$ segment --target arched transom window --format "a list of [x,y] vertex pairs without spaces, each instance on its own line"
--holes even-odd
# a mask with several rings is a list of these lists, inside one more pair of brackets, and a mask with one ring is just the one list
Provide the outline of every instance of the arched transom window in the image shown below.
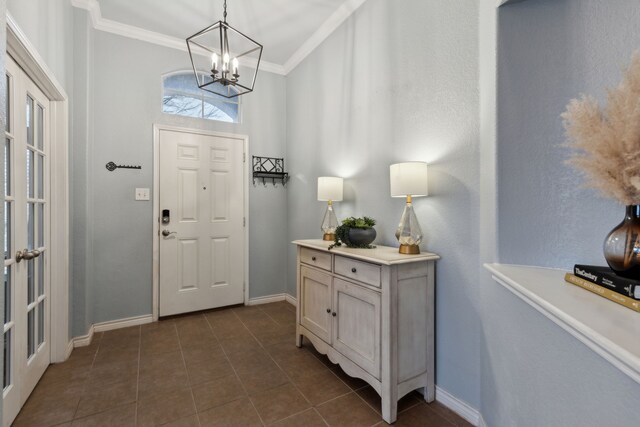
[[196,83],[193,72],[189,71],[171,73],[163,77],[163,113],[227,122],[240,123],[240,97],[228,99],[206,91],[199,89]]

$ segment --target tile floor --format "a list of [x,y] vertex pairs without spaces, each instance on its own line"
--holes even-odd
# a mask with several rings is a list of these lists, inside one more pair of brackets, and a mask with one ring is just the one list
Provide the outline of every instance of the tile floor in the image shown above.
[[[161,425],[169,427],[230,426],[246,427],[257,426],[384,426],[380,413],[380,399],[374,390],[361,380],[349,377],[308,344],[301,349],[294,347],[295,308],[286,302],[258,306],[239,307],[181,316],[151,324],[95,334],[90,346],[75,349],[67,362],[50,366],[15,421],[14,426],[150,426]],[[427,405],[414,393],[400,400],[397,426],[469,426],[471,425],[438,403]]]

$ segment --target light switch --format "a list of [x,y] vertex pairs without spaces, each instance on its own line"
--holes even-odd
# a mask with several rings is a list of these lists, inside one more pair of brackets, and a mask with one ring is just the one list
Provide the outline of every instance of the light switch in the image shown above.
[[136,188],[135,191],[135,200],[140,201],[146,201],[150,200],[150,189],[148,188]]

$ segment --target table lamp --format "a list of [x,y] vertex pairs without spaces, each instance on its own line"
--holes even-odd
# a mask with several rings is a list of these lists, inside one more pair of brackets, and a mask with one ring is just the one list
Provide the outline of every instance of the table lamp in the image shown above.
[[419,244],[422,242],[423,236],[422,231],[414,211],[412,204],[412,197],[428,196],[428,185],[427,164],[423,162],[407,162],[390,165],[390,185],[392,197],[406,197],[406,204],[397,229],[395,234],[400,244],[399,252],[402,254],[420,254]]
[[329,241],[333,241],[335,237],[335,232],[338,225],[338,221],[333,209],[333,202],[338,201],[342,201],[343,197],[343,178],[337,177],[318,177],[317,186],[317,195],[318,201],[327,201],[327,208],[323,220],[321,228],[323,232],[323,240]]

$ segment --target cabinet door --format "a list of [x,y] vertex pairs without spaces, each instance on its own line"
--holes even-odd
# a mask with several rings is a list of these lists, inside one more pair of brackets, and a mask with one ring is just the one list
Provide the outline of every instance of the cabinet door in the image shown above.
[[381,297],[379,293],[340,279],[335,278],[333,285],[333,310],[335,314],[333,324],[333,347],[338,351],[375,377],[380,379],[380,357]]
[[331,343],[331,285],[332,279],[330,275],[313,269],[302,266],[301,268],[299,304],[300,302],[300,324],[329,344]]

